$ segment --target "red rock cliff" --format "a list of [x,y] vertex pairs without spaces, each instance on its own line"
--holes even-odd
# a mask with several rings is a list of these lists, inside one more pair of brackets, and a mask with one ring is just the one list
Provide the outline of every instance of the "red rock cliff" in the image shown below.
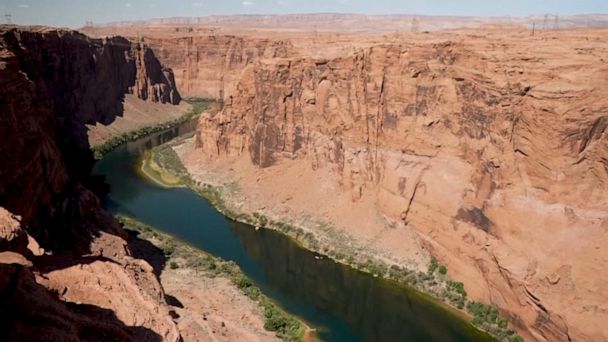
[[[4,28],[0,33],[0,102],[2,137],[0,144],[0,205],[23,217],[23,222],[42,244],[53,244],[59,240],[64,247],[77,235],[82,234],[81,225],[86,221],[91,227],[99,224],[92,213],[99,211],[94,198],[81,184],[88,174],[93,161],[88,145],[84,123],[100,122],[106,124],[122,113],[122,100],[125,93],[133,93],[143,99],[162,102],[178,103],[180,99],[170,70],[162,68],[148,47],[133,44],[120,37],[101,40],[90,39],[76,32],[41,29],[32,31]],[[53,238],[54,234],[61,235],[61,239]]]
[[447,41],[439,43],[376,46],[345,57],[329,60],[287,59],[259,62],[247,68],[221,114],[201,117],[196,142],[199,151],[211,160],[235,158],[246,153],[257,166],[280,168],[283,159],[303,158],[310,161],[310,172],[323,165],[332,165],[336,183],[356,201],[370,193],[381,214],[414,228],[426,245],[466,287],[473,297],[498,306],[524,337],[543,341],[590,340],[608,339],[608,332],[602,322],[608,319],[606,286],[608,265],[604,243],[608,230],[608,180],[607,99],[604,95],[608,69],[593,56],[579,54],[574,42],[566,50],[554,51],[547,43],[518,41],[519,51],[512,44],[503,42],[504,50],[493,44],[483,52],[476,46]]
[[238,81],[244,68],[259,59],[293,56],[294,49],[290,42],[285,40],[261,39],[251,39],[230,35],[214,35],[202,36],[194,35],[188,36],[168,37],[164,38],[148,37],[144,38],[145,43],[150,45],[159,60],[165,65],[170,65],[174,72],[176,83],[181,92],[190,96],[219,99],[223,99],[230,95],[234,86]]

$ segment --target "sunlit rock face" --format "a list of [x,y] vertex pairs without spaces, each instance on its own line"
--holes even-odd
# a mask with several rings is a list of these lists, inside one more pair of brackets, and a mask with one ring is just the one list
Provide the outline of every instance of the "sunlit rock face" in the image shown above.
[[173,69],[176,83],[182,93],[193,96],[218,99],[226,99],[231,95],[235,84],[239,81],[243,69],[258,60],[281,57],[287,57],[295,54],[295,50],[289,40],[254,38],[246,38],[233,35],[196,35],[191,36],[173,37],[157,37],[148,35],[143,41],[151,46],[159,60]]
[[259,61],[246,68],[220,113],[201,116],[196,139],[196,150],[209,162],[247,157],[259,168],[280,168],[284,160],[301,159],[310,162],[306,174],[329,165],[333,170],[333,181],[356,202],[364,195],[373,195],[376,208],[386,217],[414,228],[433,255],[441,259],[464,283],[471,296],[499,306],[525,337],[541,340],[592,340],[608,338],[606,329],[596,328],[607,318],[605,309],[589,310],[591,303],[606,303],[608,293],[597,279],[605,279],[608,262],[603,244],[608,230],[608,181],[607,98],[602,90],[607,84],[605,64],[593,56],[583,56],[574,49],[559,48],[538,58],[527,56],[524,48],[515,49],[507,38],[504,50],[473,39],[469,41],[378,45],[333,59],[287,58]]

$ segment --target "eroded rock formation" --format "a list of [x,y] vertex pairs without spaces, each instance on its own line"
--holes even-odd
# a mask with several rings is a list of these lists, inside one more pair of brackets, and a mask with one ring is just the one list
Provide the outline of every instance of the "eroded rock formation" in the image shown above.
[[179,334],[164,303],[163,291],[150,266],[145,261],[131,258],[125,232],[109,214],[102,210],[98,198],[86,187],[94,183],[88,178],[93,159],[88,145],[85,124],[99,122],[106,124],[122,113],[122,99],[128,92],[151,101],[178,103],[180,99],[170,70],[162,68],[150,49],[142,45],[133,45],[125,38],[91,39],[76,32],[35,27],[28,29],[5,27],[0,28],[0,205],[0,297],[1,335],[11,340],[96,340],[103,337],[112,340],[179,340]]
[[144,38],[145,42],[153,48],[159,60],[166,65],[170,65],[174,71],[176,82],[182,93],[206,98],[223,99],[228,97],[241,76],[242,70],[248,65],[259,59],[281,57],[287,57],[293,54],[293,48],[289,41],[268,39],[252,39],[231,35],[214,35],[202,36],[194,35],[189,36],[158,38]]
[[336,59],[295,58],[258,62],[247,68],[221,113],[201,117],[196,140],[197,149],[210,161],[234,159],[246,154],[258,168],[280,168],[284,159],[308,159],[310,168],[300,172],[308,173],[329,165],[333,169],[334,181],[357,202],[362,196],[373,196],[375,206],[386,218],[414,228],[432,254],[448,265],[451,274],[463,281],[472,297],[497,305],[524,337],[543,341],[598,340],[608,339],[608,331],[602,324],[608,317],[606,286],[608,263],[604,244],[608,230],[608,149],[606,112],[608,107],[605,91],[608,69],[596,56],[607,57],[605,46],[588,55],[580,55],[576,47],[556,53],[549,49],[541,58],[494,42],[484,53],[462,40],[402,45],[379,45]]
[[105,27],[86,27],[82,29],[86,34],[96,37],[108,37],[118,34],[142,41],[153,49],[156,56],[163,65],[172,66],[176,83],[181,93],[190,96],[215,99],[224,99],[231,95],[235,85],[241,79],[241,74],[245,67],[257,60],[265,59],[290,57],[296,55],[296,49],[289,39],[266,37],[246,37],[238,35],[217,32],[212,28],[172,27],[158,27],[146,25],[137,28]]
[[[19,223],[18,219],[0,207],[1,245],[15,240],[16,233],[30,240],[27,249],[19,248],[6,249],[0,252],[0,313],[3,341],[95,341],[101,339],[121,341],[180,341],[180,334],[169,313],[169,309],[165,302],[164,293],[150,265],[145,261],[128,256],[129,247],[126,241],[118,236],[103,232],[90,241],[91,251],[87,256],[69,255],[62,253],[50,254],[39,248],[34,240]],[[14,233],[5,235],[7,226]]]

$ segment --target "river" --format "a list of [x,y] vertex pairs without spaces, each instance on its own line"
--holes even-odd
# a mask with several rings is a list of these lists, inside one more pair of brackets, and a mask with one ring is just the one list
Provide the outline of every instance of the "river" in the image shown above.
[[230,220],[217,211],[205,200],[187,188],[163,188],[141,177],[136,170],[138,158],[146,150],[192,130],[193,123],[188,124],[127,143],[108,153],[94,166],[93,175],[103,175],[111,190],[102,200],[106,208],[113,213],[127,215],[154,227],[218,257],[236,262],[247,276],[268,296],[288,312],[299,317],[316,330],[319,340],[331,342],[380,341],[384,342],[397,341],[495,341],[490,336],[479,331],[458,315],[418,292],[334,262],[302,248],[290,239],[272,230],[262,229],[256,231],[253,227]]

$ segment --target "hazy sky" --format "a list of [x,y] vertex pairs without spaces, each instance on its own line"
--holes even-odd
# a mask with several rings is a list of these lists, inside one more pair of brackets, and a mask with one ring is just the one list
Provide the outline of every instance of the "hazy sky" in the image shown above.
[[5,22],[5,13],[11,13],[13,23],[24,24],[38,24],[58,26],[81,27],[87,19],[97,23],[115,21],[180,16],[196,16],[238,14],[265,14],[331,12],[376,14],[414,14],[447,15],[500,16],[524,16],[530,14],[552,13],[559,14],[594,13],[608,13],[608,0],[370,0],[214,0],[0,0],[0,21]]

